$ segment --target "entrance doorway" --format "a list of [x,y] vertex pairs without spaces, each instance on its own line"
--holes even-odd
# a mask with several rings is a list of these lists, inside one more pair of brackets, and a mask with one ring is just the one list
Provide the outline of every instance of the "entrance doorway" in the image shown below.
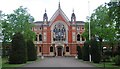
[[62,47],[61,46],[57,48],[57,50],[58,56],[62,56]]

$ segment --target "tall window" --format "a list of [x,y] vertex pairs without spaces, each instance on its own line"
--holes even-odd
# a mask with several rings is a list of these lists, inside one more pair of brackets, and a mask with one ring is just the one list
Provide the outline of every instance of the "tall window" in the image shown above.
[[53,52],[53,47],[51,45],[50,50],[50,52]]
[[41,47],[39,47],[39,52],[41,52]]
[[77,41],[80,41],[80,34],[78,34],[77,37]]
[[84,37],[82,35],[82,41],[85,41]]
[[40,33],[39,37],[39,41],[42,41],[42,35]]
[[66,50],[66,52],[69,52],[69,47],[67,45]]
[[37,34],[35,40],[36,42],[37,40]]

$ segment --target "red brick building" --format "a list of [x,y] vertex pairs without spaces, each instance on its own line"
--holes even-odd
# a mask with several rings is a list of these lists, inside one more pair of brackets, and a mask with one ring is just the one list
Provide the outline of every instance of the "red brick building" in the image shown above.
[[43,17],[43,21],[40,21],[34,22],[35,27],[34,25],[33,30],[36,34],[36,40],[34,42],[37,48],[37,52],[38,56],[44,55],[45,56],[76,56],[77,52],[76,50],[77,46],[83,46],[83,44],[85,40],[82,36],[81,36],[84,31],[84,24],[86,24],[82,21],[76,21],[76,17],[74,11],[73,12],[71,16],[71,20],[68,19],[68,18],[62,10],[60,6],[60,2],[59,5],[59,6],[57,10],[53,15],[49,21],[48,22],[48,17],[46,11],[46,9],[44,14]]

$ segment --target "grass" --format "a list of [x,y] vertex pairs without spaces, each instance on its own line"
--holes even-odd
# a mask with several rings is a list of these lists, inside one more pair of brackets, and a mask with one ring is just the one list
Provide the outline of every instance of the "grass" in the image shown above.
[[27,63],[23,64],[9,64],[7,58],[3,58],[2,61],[2,69],[7,69],[12,68],[13,69],[17,67],[23,67],[25,65],[30,64],[34,62],[40,61],[40,58],[39,58],[35,61],[27,61]]
[[0,55],[0,68],[2,68],[2,59]]
[[91,63],[97,67],[103,67],[104,68],[105,67],[107,69],[120,69],[120,66],[116,66],[114,62],[104,62],[106,63],[102,62],[100,63]]
[[95,63],[87,61],[80,60],[78,59],[80,62],[86,63],[94,66],[100,68],[104,68],[105,66],[105,69],[120,69],[120,66],[116,66],[114,62],[107,62],[103,63],[105,62]]

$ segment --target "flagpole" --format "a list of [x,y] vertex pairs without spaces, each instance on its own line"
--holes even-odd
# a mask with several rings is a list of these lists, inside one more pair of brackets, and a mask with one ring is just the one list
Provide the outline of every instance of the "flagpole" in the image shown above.
[[[88,0],[88,11],[89,17],[88,21],[89,23],[89,42],[91,40],[91,36],[90,23],[90,1]],[[89,51],[89,60],[91,63],[91,53]],[[89,44],[89,50],[91,46]]]

